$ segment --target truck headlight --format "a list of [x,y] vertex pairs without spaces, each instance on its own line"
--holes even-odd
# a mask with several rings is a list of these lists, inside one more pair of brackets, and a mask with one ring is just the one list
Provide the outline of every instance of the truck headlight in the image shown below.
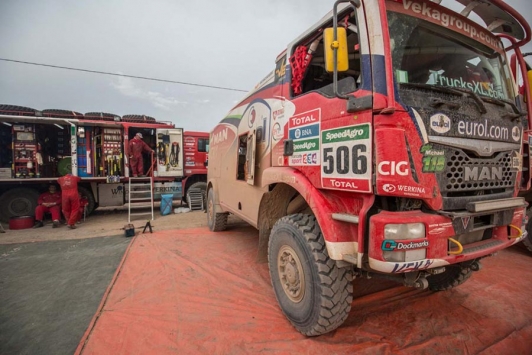
[[[384,229],[384,233],[385,245],[387,241],[393,242],[394,240],[417,239],[425,238],[425,225],[422,223],[411,223],[407,224],[387,224]],[[419,248],[421,249],[405,250],[383,250],[383,257],[386,261],[397,262],[402,262],[420,260],[426,258],[426,248]],[[393,245],[393,243],[389,243],[387,244]]]
[[411,223],[409,224],[387,224],[384,229],[384,238],[387,239],[397,240],[400,239],[419,239],[425,237],[425,225],[422,223]]

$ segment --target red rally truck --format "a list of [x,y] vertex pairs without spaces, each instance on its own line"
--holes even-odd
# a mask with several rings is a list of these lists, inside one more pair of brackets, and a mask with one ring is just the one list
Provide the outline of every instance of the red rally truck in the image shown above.
[[529,174],[523,174],[523,136],[530,126],[530,117],[520,102],[507,57],[509,50],[520,54],[520,47],[530,40],[530,26],[519,13],[500,0],[464,1],[392,0],[338,0],[331,12],[289,44],[275,61],[275,68],[224,117],[211,133],[207,190],[207,217],[211,231],[225,230],[228,214],[235,214],[259,230],[259,258],[268,261],[273,288],[282,311],[297,330],[310,337],[330,332],[342,324],[351,310],[354,277],[379,277],[396,280],[410,287],[446,290],[464,283],[481,266],[479,261],[526,238],[525,221],[526,201],[517,194],[531,183]]

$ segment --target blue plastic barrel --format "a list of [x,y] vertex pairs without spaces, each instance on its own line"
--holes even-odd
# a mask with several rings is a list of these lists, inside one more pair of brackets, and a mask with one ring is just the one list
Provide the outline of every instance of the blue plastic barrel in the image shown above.
[[165,216],[166,215],[170,214],[172,210],[173,200],[172,202],[173,194],[162,194],[161,197],[161,202],[160,207],[161,215]]

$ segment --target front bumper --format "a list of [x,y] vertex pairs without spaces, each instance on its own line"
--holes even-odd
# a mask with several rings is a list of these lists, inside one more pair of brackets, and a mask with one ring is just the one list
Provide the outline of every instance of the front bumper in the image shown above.
[[[416,271],[439,267],[485,257],[519,242],[527,237],[525,225],[526,212],[524,207],[501,209],[494,211],[449,213],[445,215],[424,213],[420,211],[398,212],[382,212],[370,218],[370,234],[368,250],[369,271],[375,271],[385,273],[400,273]],[[396,242],[386,238],[384,230],[387,224],[417,224],[422,223],[425,227],[425,237],[414,239],[401,239]]]

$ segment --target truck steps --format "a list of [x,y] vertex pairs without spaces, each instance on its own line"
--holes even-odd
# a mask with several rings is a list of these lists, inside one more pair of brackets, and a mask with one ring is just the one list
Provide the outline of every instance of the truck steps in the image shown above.
[[[154,184],[153,177],[130,177],[128,183],[128,223],[130,223],[133,216],[142,216],[151,215],[151,220],[154,220],[154,198],[153,194]],[[150,207],[150,211],[140,211],[132,212],[132,209],[142,209]]]

